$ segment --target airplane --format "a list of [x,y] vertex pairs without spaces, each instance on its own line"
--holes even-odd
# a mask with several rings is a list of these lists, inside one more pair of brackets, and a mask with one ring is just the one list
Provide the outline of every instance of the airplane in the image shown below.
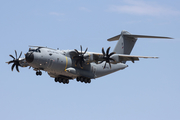
[[22,67],[32,67],[34,71],[36,71],[36,76],[41,76],[43,71],[47,72],[50,77],[54,78],[54,81],[59,83],[68,84],[70,80],[74,80],[75,78],[78,82],[91,83],[91,79],[95,79],[112,73],[124,69],[129,66],[125,63],[128,61],[132,61],[134,63],[135,61],[139,61],[139,58],[155,58],[157,59],[158,57],[139,56],[131,55],[130,54],[138,38],[157,38],[168,39],[172,39],[174,38],[158,36],[140,35],[131,34],[127,31],[123,30],[120,34],[114,37],[108,39],[107,41],[118,41],[113,51],[114,52],[109,53],[110,49],[110,47],[105,51],[103,47],[102,49],[102,53],[92,52],[87,52],[88,48],[87,47],[85,51],[82,51],[82,46],[80,46],[80,52],[76,49],[72,50],[66,50],[52,49],[47,47],[37,46],[29,46],[29,51],[25,54],[25,58],[21,58],[22,52],[20,54],[18,58],[16,50],[15,51],[16,59],[13,55],[8,55],[14,59],[5,63],[9,63],[7,64],[13,63],[11,70],[13,71],[14,67],[16,67],[16,69],[19,73],[19,66]]

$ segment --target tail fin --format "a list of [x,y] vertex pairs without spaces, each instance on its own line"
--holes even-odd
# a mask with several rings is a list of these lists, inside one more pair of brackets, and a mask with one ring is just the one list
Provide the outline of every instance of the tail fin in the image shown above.
[[132,37],[128,37],[124,35],[130,35],[130,33],[126,31],[122,31],[121,34],[107,40],[110,41],[119,40],[115,47],[114,52],[116,52],[116,54],[125,54],[129,55],[131,52],[137,40],[137,38]]
[[140,35],[135,35],[131,34],[128,32],[123,30],[120,35],[118,35],[107,40],[109,41],[113,41],[118,40],[118,42],[115,47],[114,52],[116,52],[116,54],[125,54],[129,55],[131,52],[137,40],[137,38],[158,38],[169,39],[173,39],[169,37],[154,36]]

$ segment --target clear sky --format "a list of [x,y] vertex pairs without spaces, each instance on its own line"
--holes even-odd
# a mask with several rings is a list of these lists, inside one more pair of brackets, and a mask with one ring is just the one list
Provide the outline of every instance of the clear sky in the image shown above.
[[[0,119],[3,120],[92,120],[180,120],[180,53],[180,11],[180,0],[100,0],[33,0],[29,1],[21,0],[0,0],[0,36],[1,46],[0,73],[1,77],[0,82]],[[123,70],[94,80],[89,84],[80,83],[75,80],[66,85],[57,83],[44,72],[42,76],[36,76],[32,68],[20,68],[20,74],[15,70],[11,72],[11,65],[4,63],[10,60],[9,54],[15,55],[14,50],[18,50],[18,55],[22,50],[23,56],[28,50],[30,45],[46,46],[51,48],[68,49],[80,49],[81,44],[84,49],[88,46],[88,51],[101,52],[102,47],[107,48],[110,46],[112,51],[117,42],[108,42],[107,39],[116,35],[120,34],[121,30],[126,30],[133,34],[154,35],[173,37],[173,40],[151,39],[139,39],[136,44],[131,55],[158,56],[160,59],[141,59],[137,63],[126,62],[130,66]]]

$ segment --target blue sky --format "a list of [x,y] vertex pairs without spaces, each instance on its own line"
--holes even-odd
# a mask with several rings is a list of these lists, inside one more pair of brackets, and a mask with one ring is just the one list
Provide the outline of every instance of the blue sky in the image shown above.
[[[13,1],[8,0],[4,1],[0,1],[0,23],[1,57],[0,62],[1,66],[0,93],[0,119],[13,120],[47,120],[52,119],[57,120],[61,119],[66,120],[101,120],[117,120],[121,119],[126,120],[180,120],[180,80],[179,71],[180,65],[179,61],[180,57],[179,50],[180,39],[179,35],[180,21],[180,10],[179,6],[180,2],[177,0],[172,1],[168,0],[101,0],[96,1],[82,0],[53,0],[49,1],[37,0],[26,1],[20,0]],[[81,44],[85,50],[87,46],[89,51],[97,52],[101,52],[102,47],[108,48],[110,45],[112,51],[117,42],[108,42],[107,39],[116,35],[120,34],[121,30],[126,30],[133,34],[156,35],[173,37],[173,40],[151,39],[139,39],[136,44],[131,55],[158,56],[160,59],[140,59],[140,61],[135,63],[127,62],[129,67],[121,71],[93,80],[91,84],[83,84],[72,80],[69,85],[58,84],[44,72],[41,77],[35,75],[35,71],[27,68],[20,68],[20,74],[16,71],[11,72],[11,65],[4,63],[10,60],[9,54],[14,55],[14,50],[25,53],[28,51],[28,45],[34,45],[47,46],[51,48],[68,49],[78,49]]]

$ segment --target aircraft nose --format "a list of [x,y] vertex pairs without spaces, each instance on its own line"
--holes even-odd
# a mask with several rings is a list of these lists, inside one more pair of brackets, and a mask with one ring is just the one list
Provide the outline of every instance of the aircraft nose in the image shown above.
[[29,51],[25,56],[26,61],[29,63],[30,63],[34,60],[34,56],[33,52],[29,53]]

